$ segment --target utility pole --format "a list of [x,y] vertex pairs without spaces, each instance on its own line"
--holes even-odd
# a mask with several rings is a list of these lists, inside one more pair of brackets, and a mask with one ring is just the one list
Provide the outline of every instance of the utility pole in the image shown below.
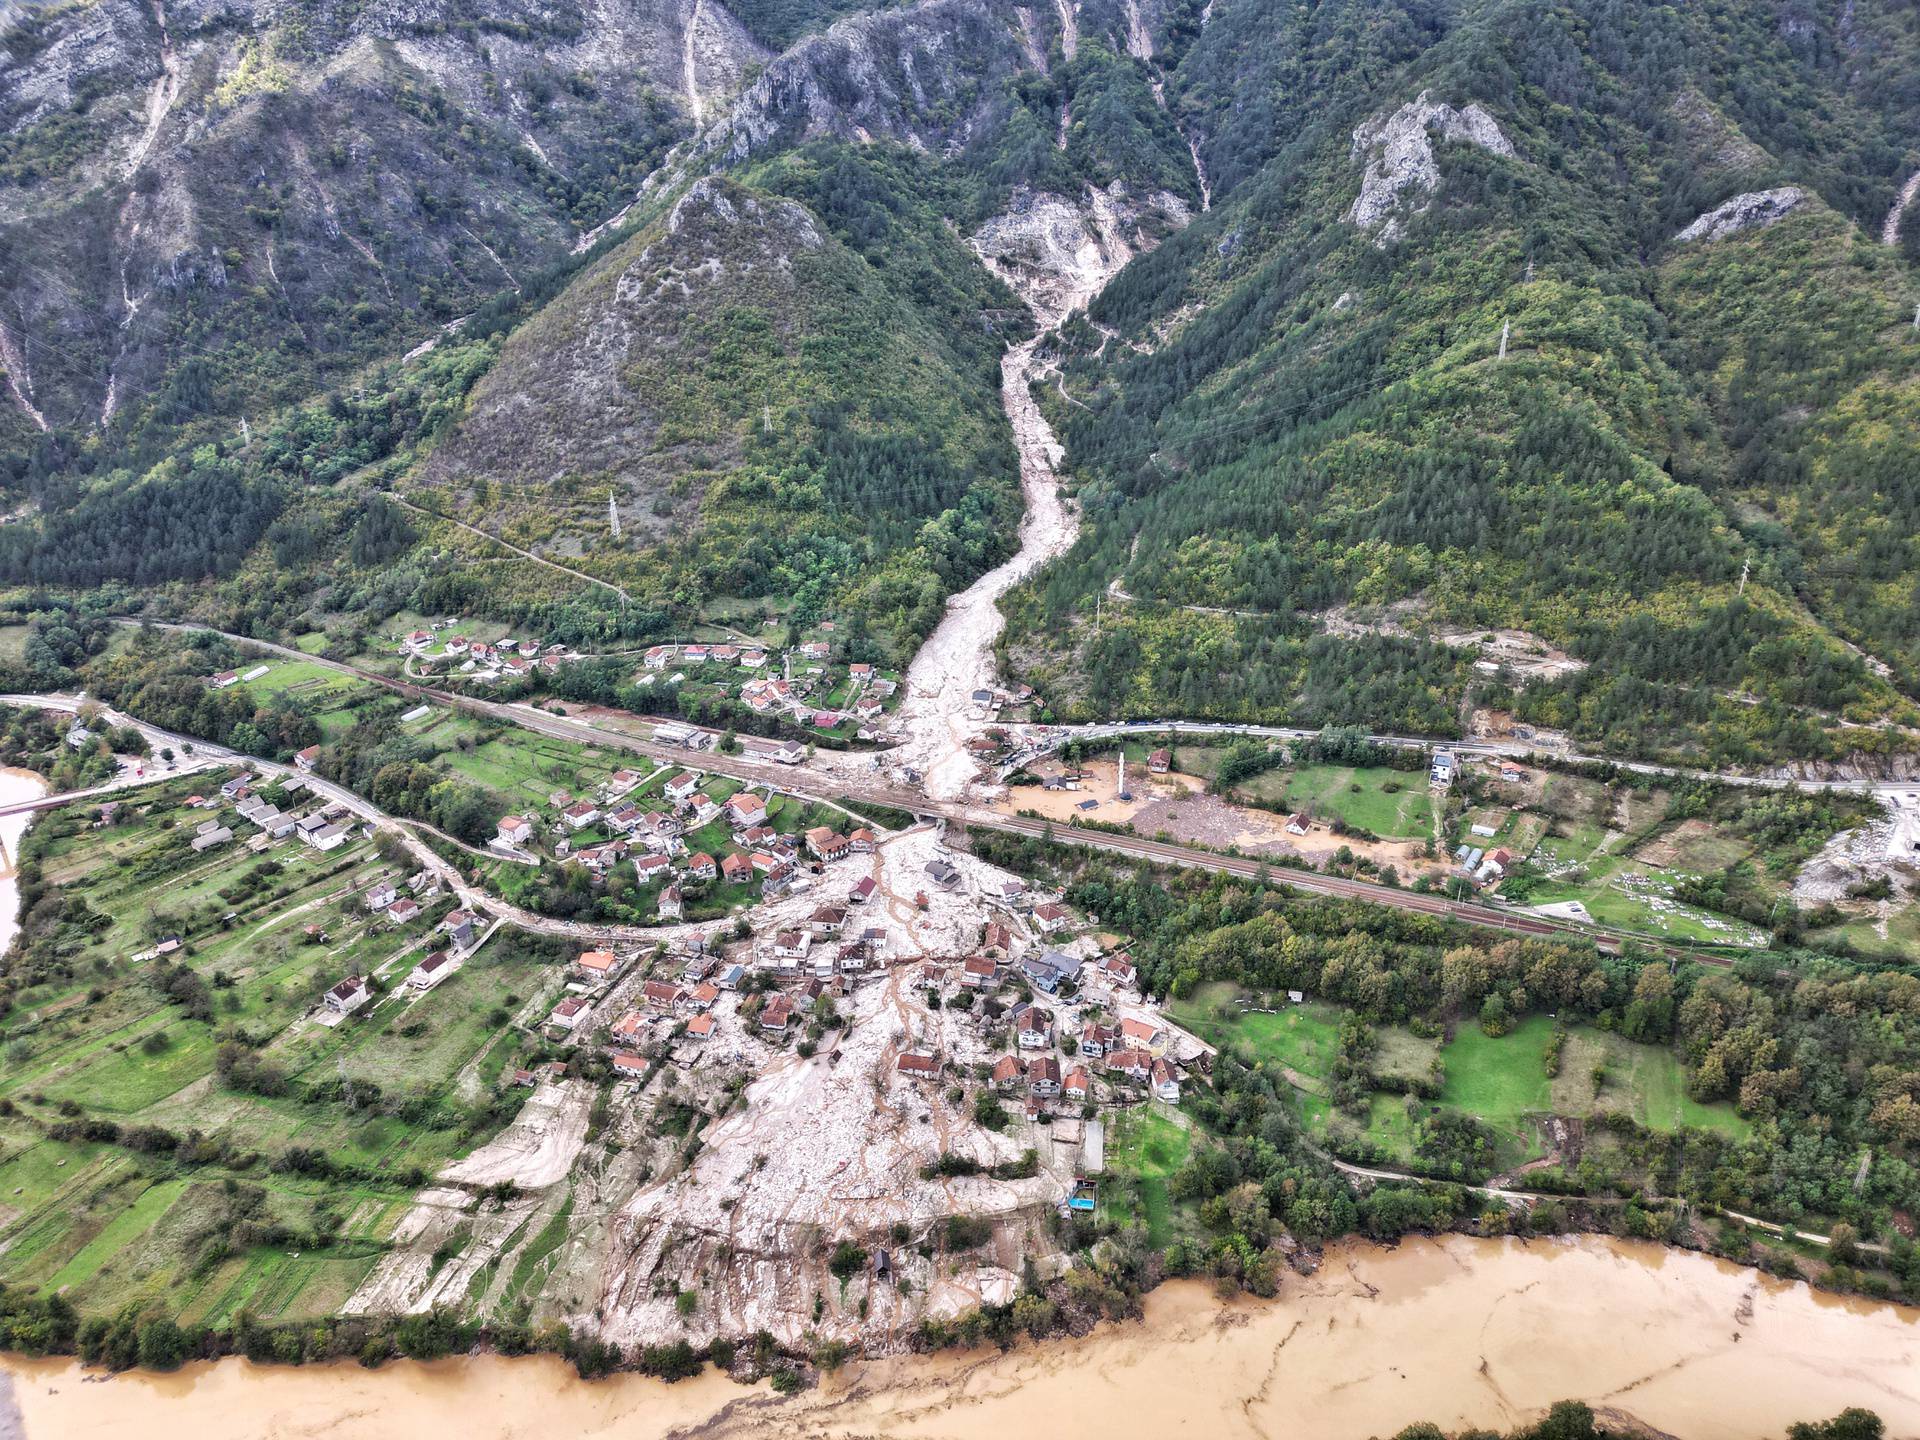
[[1498,359],[1504,361],[1507,357],[1511,326],[1511,322],[1509,318],[1503,324],[1503,328],[1499,346]]
[[610,526],[612,538],[616,540],[621,538],[620,518],[618,513],[616,499],[614,493],[610,489],[608,504]]
[[[243,444],[246,448],[250,448],[251,442],[250,427],[244,414],[240,419],[240,423],[243,435]],[[1917,312],[1917,316],[1920,316],[1920,312]]]
[[1751,564],[1751,552],[1749,552],[1743,561],[1743,566],[1737,590],[1737,594],[1742,596],[1749,577]]

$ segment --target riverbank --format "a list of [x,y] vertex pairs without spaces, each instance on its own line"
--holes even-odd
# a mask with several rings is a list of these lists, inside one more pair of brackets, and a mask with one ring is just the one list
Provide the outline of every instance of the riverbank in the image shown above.
[[564,1434],[586,1440],[695,1434],[715,1440],[871,1436],[996,1440],[1013,1432],[1050,1436],[1300,1434],[1319,1440],[1363,1440],[1419,1420],[1510,1429],[1566,1397],[1685,1440],[1754,1440],[1855,1404],[1879,1412],[1891,1437],[1920,1436],[1920,1311],[1833,1296],[1707,1257],[1646,1244],[1586,1237],[1527,1242],[1451,1237],[1384,1247],[1353,1243],[1332,1246],[1318,1275],[1288,1279],[1278,1300],[1218,1300],[1199,1282],[1172,1282],[1148,1296],[1142,1321],[1102,1326],[1085,1339],[850,1364],[815,1390],[783,1401],[764,1386],[746,1390],[712,1371],[675,1386],[631,1374],[583,1383],[559,1359],[485,1356],[367,1370],[349,1363],[278,1369],[232,1359],[168,1374],[89,1375],[71,1361],[6,1360],[18,1413],[0,1419],[0,1433],[35,1440],[117,1440],[131,1427],[154,1440],[389,1440],[456,1424],[466,1440]]
[[[13,944],[20,926],[18,881],[17,872],[20,846],[34,818],[34,812],[0,816],[0,954],[4,954]],[[38,799],[49,793],[50,785],[45,778],[33,771],[14,767],[0,767],[0,806]]]

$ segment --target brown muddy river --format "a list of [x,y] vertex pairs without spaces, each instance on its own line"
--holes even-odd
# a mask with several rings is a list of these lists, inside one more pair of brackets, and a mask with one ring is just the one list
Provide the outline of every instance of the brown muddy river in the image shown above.
[[1159,1436],[1358,1437],[1391,1433],[1414,1420],[1507,1427],[1530,1418],[1557,1398],[1580,1398],[1686,1440],[1750,1440],[1855,1404],[1878,1410],[1893,1437],[1920,1437],[1920,1312],[1835,1298],[1696,1255],[1593,1239],[1522,1243],[1453,1239],[1333,1249],[1317,1277],[1290,1280],[1278,1301],[1221,1303],[1197,1283],[1170,1284],[1150,1297],[1144,1322],[1103,1327],[1089,1338],[964,1356],[908,1357],[848,1367],[819,1390],[785,1401],[712,1375],[673,1387],[632,1376],[586,1385],[554,1360],[483,1357],[368,1371],[352,1364],[279,1370],[230,1361],[170,1374],[89,1379],[67,1362],[9,1362],[15,1401],[27,1440],[258,1440],[542,1437],[600,1440],[604,1437],[925,1437],[929,1440]]

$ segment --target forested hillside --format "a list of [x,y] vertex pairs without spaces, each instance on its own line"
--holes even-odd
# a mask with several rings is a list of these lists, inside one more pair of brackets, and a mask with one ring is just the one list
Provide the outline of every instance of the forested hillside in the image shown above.
[[[1212,213],[1122,274],[1062,347],[1072,404],[1054,404],[1092,524],[1072,558],[1027,592],[1010,651],[1029,676],[1086,713],[1176,713],[1442,727],[1473,697],[1626,749],[1688,748],[1727,759],[1907,744],[1874,729],[1831,734],[1838,720],[1911,722],[1920,688],[1910,413],[1920,340],[1910,323],[1920,288],[1904,246],[1883,244],[1882,224],[1917,156],[1907,122],[1915,97],[1888,67],[1913,42],[1911,14],[1895,8],[1582,4],[1221,6],[1170,74],[1170,89],[1214,180]],[[1518,693],[1427,634],[1500,627],[1525,630],[1587,665]]]
[[[1010,549],[1016,502],[994,362],[1030,321],[973,252],[1015,273],[1083,274],[1089,246],[1135,259],[1042,353],[1046,406],[1086,520],[1079,544],[1016,596],[1004,658],[1066,717],[1191,715],[1456,733],[1487,712],[1617,749],[1743,764],[1912,752],[1920,718],[1920,594],[1913,414],[1920,243],[1900,201],[1920,162],[1916,16],[1891,0],[1717,0],[1683,9],[1617,0],[1225,0],[1031,7],[981,0],[849,8],[835,0],[526,11],[448,3],[405,19],[322,3],[214,18],[97,0],[15,20],[0,61],[0,357],[9,385],[0,452],[8,508],[0,580],[59,587],[137,586],[167,611],[270,628],[368,627],[404,610],[456,608],[634,640],[753,610],[859,622],[902,659],[950,594]],[[488,534],[566,568],[522,564]],[[430,513],[372,504],[386,490]]]

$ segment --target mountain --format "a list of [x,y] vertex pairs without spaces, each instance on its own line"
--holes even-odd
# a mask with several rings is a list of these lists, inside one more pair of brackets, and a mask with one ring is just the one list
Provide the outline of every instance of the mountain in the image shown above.
[[[1002,659],[1069,717],[1191,715],[1455,732],[1529,724],[1620,749],[1740,762],[1879,758],[1913,748],[1920,683],[1912,403],[1917,227],[1901,222],[1920,162],[1914,14],[1885,0],[1662,7],[1615,0],[1088,1],[1051,7],[950,0],[851,11],[839,3],[539,8],[267,6],[173,13],[105,1],[11,13],[1,85],[6,480],[37,520],[0,549],[6,579],[136,580],[139,563],[52,542],[118,513],[161,513],[208,440],[270,495],[220,506],[250,519],[229,546],[171,546],[169,607],[320,624],[442,599],[518,615],[566,601],[567,571],[461,572],[489,534],[619,586],[641,604],[594,621],[637,639],[751,603],[857,615],[899,656],[955,590],[1005,550],[1013,486],[992,362],[1028,323],[997,275],[1051,319],[1119,258],[1133,263],[1039,349],[1036,394],[1064,443],[1085,526],[1076,546],[1014,596]],[[344,554],[367,489],[391,488],[431,512],[400,555]],[[350,429],[352,465],[285,436]],[[408,418],[380,434],[383,387]],[[284,442],[263,458],[248,437],[274,426]]]
[[[1920,674],[1913,440],[1916,275],[1887,217],[1914,162],[1911,87],[1892,78],[1895,54],[1912,54],[1912,16],[1900,8],[1461,4],[1221,5],[1169,73],[1168,93],[1213,181],[1211,212],[1118,278],[1059,346],[1068,400],[1050,397],[1090,523],[1075,553],[1026,592],[1008,644],[1020,669],[1079,714],[1189,714],[1446,729],[1487,707],[1632,751],[1681,749],[1728,759],[1910,748]],[[1497,650],[1477,642],[1493,629],[1526,632]]]
[[161,0],[103,0],[52,7],[8,6],[0,78],[0,263],[9,386],[44,426],[66,433],[100,431],[139,452],[186,434],[222,434],[348,376],[365,361],[398,352],[567,255],[582,232],[613,214],[707,103],[718,104],[767,53],[723,7],[654,0],[603,6],[470,5],[454,0],[363,6],[320,0],[231,0],[171,8]]

